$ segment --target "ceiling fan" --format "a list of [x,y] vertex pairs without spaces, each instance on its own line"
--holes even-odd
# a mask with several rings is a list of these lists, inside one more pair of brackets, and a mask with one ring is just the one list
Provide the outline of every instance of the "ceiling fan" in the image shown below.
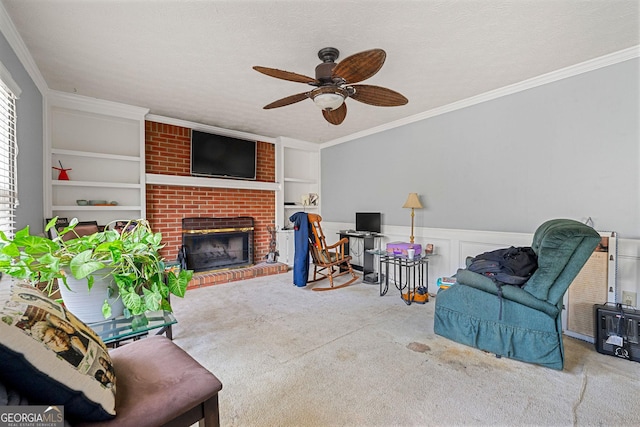
[[398,106],[407,104],[408,99],[399,93],[389,89],[379,86],[355,84],[371,77],[379,71],[384,63],[386,56],[385,50],[379,49],[372,49],[349,56],[339,63],[334,62],[340,54],[337,48],[328,47],[320,50],[317,55],[323,62],[315,68],[315,78],[295,73],[267,67],[256,66],[252,69],[269,76],[290,81],[304,83],[316,87],[311,90],[286,97],[273,102],[263,107],[265,110],[289,105],[309,98],[320,108],[325,119],[333,125],[340,125],[344,120],[347,113],[347,108],[344,102],[348,97],[363,103],[376,106]]

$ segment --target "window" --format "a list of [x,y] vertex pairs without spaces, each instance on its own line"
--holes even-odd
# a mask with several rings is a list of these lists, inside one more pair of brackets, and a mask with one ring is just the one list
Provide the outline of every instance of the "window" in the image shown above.
[[15,211],[18,204],[17,177],[17,158],[18,150],[16,138],[16,100],[20,94],[20,90],[4,66],[0,63],[0,230],[4,232],[9,236],[13,236],[15,228]]

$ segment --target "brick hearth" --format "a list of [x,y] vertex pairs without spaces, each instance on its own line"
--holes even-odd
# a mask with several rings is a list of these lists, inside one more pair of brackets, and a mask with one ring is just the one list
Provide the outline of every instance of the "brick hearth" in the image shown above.
[[258,277],[286,273],[288,270],[288,265],[281,263],[260,263],[250,267],[234,269],[195,273],[191,281],[188,286],[188,289],[192,289],[214,285]]

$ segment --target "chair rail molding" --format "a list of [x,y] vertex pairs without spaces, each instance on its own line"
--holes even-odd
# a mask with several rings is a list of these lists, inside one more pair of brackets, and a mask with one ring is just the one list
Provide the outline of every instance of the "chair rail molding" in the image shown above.
[[[431,242],[434,246],[434,254],[429,261],[429,280],[430,292],[435,293],[437,289],[435,284],[438,277],[449,277],[456,273],[457,269],[465,266],[465,261],[468,256],[474,256],[483,252],[509,246],[531,246],[533,233],[500,232],[484,230],[445,229],[437,228],[416,227],[414,230],[415,242],[424,245]],[[617,299],[621,298],[622,291],[632,291],[640,293],[640,239],[625,239],[618,236],[617,245],[617,273],[616,277]],[[387,226],[383,225],[381,230],[380,249],[384,249],[387,242],[402,241],[408,241],[411,231],[409,226]],[[339,233],[340,230],[351,229],[355,227],[354,223],[322,221],[327,236]]]

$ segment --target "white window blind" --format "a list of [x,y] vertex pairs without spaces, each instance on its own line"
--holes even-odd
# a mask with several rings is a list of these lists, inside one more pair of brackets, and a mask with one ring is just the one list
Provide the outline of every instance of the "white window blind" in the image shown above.
[[0,74],[2,78],[0,82],[0,229],[9,236],[13,236],[15,228],[15,211],[18,204],[17,174],[16,170],[18,149],[16,139],[16,95],[9,89],[9,85],[13,85],[13,81],[7,82],[4,75]]

